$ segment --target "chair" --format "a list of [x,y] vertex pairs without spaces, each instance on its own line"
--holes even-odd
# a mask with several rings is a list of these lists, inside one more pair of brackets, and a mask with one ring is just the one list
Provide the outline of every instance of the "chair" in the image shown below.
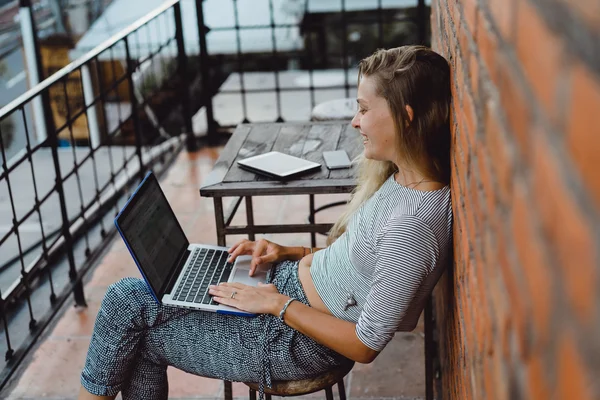
[[[326,400],[333,400],[333,393],[332,388],[336,383],[338,387],[339,395],[340,400],[346,400],[345,388],[343,378],[350,372],[354,365],[354,361],[324,373],[314,378],[306,379],[295,381],[274,381],[271,389],[265,386],[265,396],[266,400],[271,400],[272,395],[287,397],[300,396],[316,392],[321,390],[325,390]],[[249,396],[250,400],[257,400],[258,383],[245,383],[249,388]]]

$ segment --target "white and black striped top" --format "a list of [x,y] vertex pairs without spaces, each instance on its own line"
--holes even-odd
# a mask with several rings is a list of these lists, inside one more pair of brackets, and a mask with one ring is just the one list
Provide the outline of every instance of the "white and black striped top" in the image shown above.
[[[356,334],[366,346],[380,352],[397,331],[409,331],[415,327],[428,295],[441,275],[450,249],[452,236],[452,212],[450,190],[448,186],[438,190],[426,192],[408,188],[397,183],[391,175],[376,193],[358,209],[349,222],[346,232],[330,246],[315,253],[310,270],[315,287],[326,306],[336,317],[357,323]],[[353,296],[357,304],[344,309],[349,296]]]

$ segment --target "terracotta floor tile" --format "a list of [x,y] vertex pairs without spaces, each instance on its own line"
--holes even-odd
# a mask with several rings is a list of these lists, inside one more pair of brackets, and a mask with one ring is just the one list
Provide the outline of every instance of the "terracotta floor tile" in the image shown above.
[[177,369],[169,367],[167,371],[169,380],[169,398],[184,398],[207,397],[217,397],[222,390],[222,381],[220,380],[205,378],[193,375]]
[[74,338],[88,336],[88,341],[92,334],[96,317],[102,301],[106,292],[106,287],[94,287],[87,285],[84,290],[87,307],[74,307],[73,299],[65,306],[68,307],[50,334],[51,339],[66,338]]
[[424,398],[425,394],[424,375],[424,340],[420,334],[410,333],[397,333],[393,340],[389,343],[374,362],[370,364],[355,364],[352,375],[350,394],[352,398],[356,397],[360,398],[365,397],[377,398],[388,397],[410,397]]
[[[100,264],[93,270],[91,279],[88,284],[91,287],[107,287],[111,284],[125,277],[141,277],[140,273],[131,255],[127,249],[123,251],[110,251],[102,260]],[[116,242],[123,242],[119,235],[115,239]]]
[[74,398],[79,391],[80,385],[79,377],[85,361],[89,340],[86,336],[79,339],[46,339],[35,352],[33,359],[21,377],[15,389],[7,398],[13,400],[24,398],[38,399],[49,398],[69,399]]

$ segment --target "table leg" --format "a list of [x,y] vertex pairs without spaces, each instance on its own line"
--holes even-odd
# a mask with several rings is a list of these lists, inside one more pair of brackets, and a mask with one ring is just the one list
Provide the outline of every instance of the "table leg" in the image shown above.
[[247,226],[252,231],[248,234],[249,240],[254,241],[255,239],[255,234],[253,230],[254,225],[253,210],[252,200],[252,196],[247,196],[245,197],[246,201],[246,208]]
[[224,215],[222,197],[214,197],[214,208],[216,224],[217,236],[217,242],[218,246],[226,246]]
[[[316,224],[315,203],[315,201],[314,194],[310,194],[309,197],[309,214],[312,218],[312,224]],[[311,247],[316,247],[316,233],[312,232],[311,235]]]

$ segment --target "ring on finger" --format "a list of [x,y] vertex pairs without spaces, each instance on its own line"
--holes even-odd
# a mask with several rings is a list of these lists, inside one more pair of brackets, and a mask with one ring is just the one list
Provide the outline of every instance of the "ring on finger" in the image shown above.
[[233,299],[235,299],[235,295],[237,294],[237,291],[233,291],[231,294],[230,298]]

